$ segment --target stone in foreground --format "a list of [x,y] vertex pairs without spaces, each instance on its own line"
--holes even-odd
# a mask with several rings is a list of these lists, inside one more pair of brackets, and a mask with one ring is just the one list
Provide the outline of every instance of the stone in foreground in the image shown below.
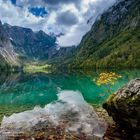
[[140,139],[140,78],[131,81],[126,85],[117,91],[115,94],[111,95],[111,96],[107,102],[103,104],[103,106],[107,111],[108,113],[120,127],[126,130],[127,130],[128,134],[130,134],[133,138],[137,140]]

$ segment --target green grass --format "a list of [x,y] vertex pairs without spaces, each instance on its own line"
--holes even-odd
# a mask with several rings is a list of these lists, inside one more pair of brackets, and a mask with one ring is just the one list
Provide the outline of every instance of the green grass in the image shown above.
[[38,64],[27,64],[23,67],[23,71],[26,73],[50,73],[51,71],[51,65],[45,64],[44,65]]

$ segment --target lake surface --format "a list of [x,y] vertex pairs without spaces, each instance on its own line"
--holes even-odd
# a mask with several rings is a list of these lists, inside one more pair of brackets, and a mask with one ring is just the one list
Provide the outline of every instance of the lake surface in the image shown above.
[[[73,72],[69,73],[49,74],[32,74],[32,75],[20,73],[12,74],[7,74],[1,73],[0,78],[0,118],[1,120],[4,115],[10,115],[14,113],[21,112],[27,110],[32,109],[36,106],[44,106],[54,101],[58,98],[57,94],[61,91],[74,91],[79,92],[83,95],[84,100],[91,104],[97,105],[101,105],[107,99],[109,95],[106,91],[106,88],[103,86],[97,86],[95,80],[96,80],[98,76],[102,71],[91,71],[89,72]],[[124,85],[129,81],[133,79],[138,78],[140,77],[140,70],[124,70],[122,71],[114,71],[118,74],[122,76],[122,78],[118,79],[118,80],[112,88],[112,92],[116,91],[116,90]]]

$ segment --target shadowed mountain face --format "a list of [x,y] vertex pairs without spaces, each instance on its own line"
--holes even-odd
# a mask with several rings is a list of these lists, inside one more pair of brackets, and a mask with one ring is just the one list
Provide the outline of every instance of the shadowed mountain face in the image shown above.
[[31,29],[27,28],[20,27],[16,26],[12,26],[7,24],[4,24],[3,27],[5,31],[8,35],[11,40],[12,43],[14,47],[14,49],[20,56],[32,59],[42,60],[51,58],[51,57],[56,51],[56,45],[57,47],[56,41],[56,37],[47,35],[45,32],[41,31],[37,32],[33,32]]
[[69,64],[70,67],[73,68],[79,67],[84,68],[91,67],[89,68],[96,67],[100,67],[98,68],[105,67],[109,67],[113,68],[118,67],[140,67],[140,56],[139,58],[140,50],[140,0],[118,0],[118,1],[115,5],[110,8],[100,16],[93,25],[91,29],[83,38],[76,52],[75,57],[73,57],[73,59],[66,60],[65,65]]
[[7,33],[5,32],[1,22],[0,20],[0,69],[4,67],[6,67],[7,64],[16,65],[18,65],[18,62],[17,55],[14,50],[10,40],[8,37]]

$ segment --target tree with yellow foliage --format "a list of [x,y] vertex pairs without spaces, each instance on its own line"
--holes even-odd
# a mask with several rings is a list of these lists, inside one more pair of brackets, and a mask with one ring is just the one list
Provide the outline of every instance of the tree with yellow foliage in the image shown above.
[[100,74],[98,79],[97,80],[97,85],[100,86],[105,85],[107,89],[107,91],[110,95],[112,93],[111,88],[115,83],[118,79],[119,78],[121,78],[121,76],[116,74],[117,73],[111,72],[104,72]]

